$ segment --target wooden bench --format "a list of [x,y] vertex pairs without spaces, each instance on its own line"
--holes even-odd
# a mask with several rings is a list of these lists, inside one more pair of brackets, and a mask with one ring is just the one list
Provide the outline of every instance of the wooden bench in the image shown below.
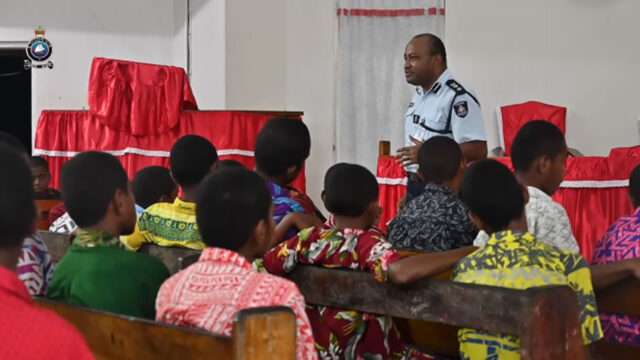
[[231,338],[202,331],[184,328],[116,314],[72,306],[46,299],[36,298],[38,305],[53,311],[77,327],[84,336],[91,350],[98,359],[105,360],[111,359],[130,360],[163,359],[225,359],[236,360],[283,359],[294,360],[296,356],[296,317],[290,308],[281,307],[260,308],[240,311],[236,317]]
[[[622,314],[640,318],[640,281],[636,279],[628,279],[596,292],[596,298],[599,311],[613,313]],[[602,340],[596,343],[596,353],[602,360],[635,359],[640,359],[640,347],[638,346],[614,343],[608,341]]]
[[36,200],[36,204],[38,212],[37,219],[37,230],[48,230],[50,226],[49,217],[49,213],[52,208],[56,206],[62,202],[61,200]]
[[[159,259],[167,267],[172,275],[187,266],[182,264],[184,258],[189,257],[194,258],[188,264],[196,261],[199,256],[200,251],[190,249],[174,247],[164,247],[152,244],[144,244],[139,251],[139,252],[151,255]],[[46,245],[52,257],[53,262],[57,264],[65,255],[71,243],[69,234],[62,234],[45,231],[39,231],[39,235]]]
[[369,273],[339,269],[330,269],[308,266],[299,266],[290,276],[300,289],[307,303],[385,315],[396,317],[518,335],[521,340],[521,352],[523,360],[585,359],[586,351],[583,344],[578,316],[579,312],[576,294],[567,286],[554,286],[517,290],[428,279],[420,281],[408,287],[401,287],[393,284],[377,282]]

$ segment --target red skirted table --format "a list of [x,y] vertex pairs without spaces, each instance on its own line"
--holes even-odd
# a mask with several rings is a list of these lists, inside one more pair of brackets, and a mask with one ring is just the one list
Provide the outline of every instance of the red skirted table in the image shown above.
[[[177,125],[163,133],[144,136],[136,136],[129,133],[116,131],[100,122],[89,111],[43,111],[38,125],[34,155],[40,155],[48,159],[53,177],[51,186],[60,189],[60,175],[63,164],[69,159],[80,152],[93,150],[111,153],[120,159],[131,178],[142,168],[154,165],[169,167],[169,154],[174,142],[183,135],[196,134],[208,139],[216,146],[220,159],[233,159],[243,163],[248,169],[253,169],[255,165],[254,153],[256,137],[266,122],[274,116],[270,114],[260,114],[238,111],[183,111]],[[293,185],[302,191],[306,191],[304,171]]]
[[[620,217],[634,211],[628,197],[628,182],[629,176],[634,167],[640,164],[640,157],[618,156],[616,157],[585,157],[569,158],[566,165],[567,171],[563,182],[553,198],[565,207],[571,221],[573,230],[583,255],[587,260],[591,261],[595,246],[603,236],[608,228]],[[386,231],[386,224],[397,215],[397,203],[406,192],[406,180],[404,170],[398,165],[393,157],[380,157],[378,165],[378,181],[380,185],[380,205],[384,208],[380,226]],[[511,168],[511,162],[509,158],[502,158],[498,160]]]

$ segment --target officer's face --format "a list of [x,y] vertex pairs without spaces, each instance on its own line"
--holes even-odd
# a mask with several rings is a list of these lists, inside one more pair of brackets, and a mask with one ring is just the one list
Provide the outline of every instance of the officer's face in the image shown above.
[[417,86],[427,86],[435,81],[434,77],[436,65],[436,56],[431,55],[431,51],[430,46],[427,40],[423,38],[417,38],[408,43],[405,49],[404,60],[405,58],[405,63],[404,67],[406,80],[409,84]]

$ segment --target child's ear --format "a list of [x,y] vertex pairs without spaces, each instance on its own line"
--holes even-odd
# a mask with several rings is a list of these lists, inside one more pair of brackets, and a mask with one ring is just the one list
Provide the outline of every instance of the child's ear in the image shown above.
[[214,162],[211,166],[209,171],[210,173],[216,171],[218,168],[219,160],[218,160]]
[[270,238],[268,226],[267,221],[261,219],[257,224],[254,230],[252,240],[254,243],[256,250],[256,257],[262,257],[271,246],[274,241]]
[[287,167],[286,176],[287,181],[293,182],[298,175],[301,169],[301,165],[293,165],[288,168]]
[[419,168],[417,172],[418,177],[421,181],[426,183],[427,181],[425,177],[421,168]]
[[537,163],[537,169],[540,174],[547,174],[551,168],[552,162],[551,158],[545,155],[535,160]]

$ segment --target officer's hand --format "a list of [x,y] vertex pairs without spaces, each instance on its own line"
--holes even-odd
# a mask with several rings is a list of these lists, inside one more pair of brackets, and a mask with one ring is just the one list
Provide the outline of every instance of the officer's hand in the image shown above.
[[397,150],[396,158],[398,162],[403,164],[405,166],[418,163],[418,154],[421,144],[422,146],[422,141],[416,139],[410,136],[410,140],[416,145],[413,146],[403,147]]

